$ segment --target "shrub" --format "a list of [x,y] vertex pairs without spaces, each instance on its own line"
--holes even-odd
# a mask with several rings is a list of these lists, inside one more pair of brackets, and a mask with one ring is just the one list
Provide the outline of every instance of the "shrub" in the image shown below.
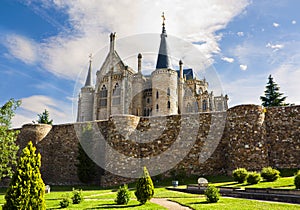
[[80,190],[76,189],[73,188],[73,195],[71,199],[72,199],[72,203],[74,204],[78,204],[82,202],[84,200],[81,188]]
[[220,197],[219,189],[213,186],[208,186],[206,190],[205,189],[204,193],[206,197],[206,200],[211,203],[215,203],[218,202],[218,201]]
[[234,181],[237,181],[238,183],[242,183],[246,181],[248,173],[248,171],[244,168],[237,168],[237,169],[233,171],[232,176],[233,174]]
[[274,169],[271,167],[266,167],[264,168],[263,168],[261,172],[261,176],[262,176],[264,180],[271,182],[276,181],[280,176],[280,172],[278,170]]
[[300,170],[299,170],[296,175],[294,179],[294,182],[296,189],[300,189]]
[[45,186],[43,181],[41,177],[40,169],[41,163],[41,155],[36,153],[36,149],[30,141],[24,149],[23,149],[17,164],[16,172],[14,173],[9,186],[5,195],[6,202],[2,208],[3,210],[26,209],[31,209],[42,210],[46,209],[44,196],[45,192]]
[[120,205],[127,204],[129,201],[131,196],[127,186],[125,183],[124,185],[119,187],[117,194],[117,198],[115,200],[116,203]]
[[247,183],[250,184],[256,184],[260,182],[261,180],[261,175],[259,173],[255,172],[249,172],[247,178]]
[[60,202],[60,206],[61,208],[65,208],[68,207],[71,201],[68,194],[61,196],[63,197],[61,201]]
[[135,196],[136,196],[138,201],[142,204],[144,204],[153,197],[154,193],[154,188],[152,180],[146,167],[144,167],[144,173],[142,177],[138,179],[136,187]]

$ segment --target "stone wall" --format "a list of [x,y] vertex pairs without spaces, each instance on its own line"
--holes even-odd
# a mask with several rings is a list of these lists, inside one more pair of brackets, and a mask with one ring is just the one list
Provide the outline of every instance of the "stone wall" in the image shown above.
[[[242,105],[231,108],[226,112],[204,113],[164,116],[147,118],[129,115],[113,116],[107,121],[100,121],[88,122],[99,131],[94,133],[95,146],[89,155],[101,154],[96,162],[104,165],[108,170],[103,173],[101,167],[97,169],[97,180],[93,183],[105,186],[115,185],[135,180],[130,178],[138,173],[133,168],[137,170],[145,165],[152,171],[157,172],[162,166],[170,170],[164,174],[169,175],[171,170],[179,170],[184,169],[187,174],[207,175],[212,174],[226,174],[238,167],[244,167],[250,170],[259,170],[265,166],[272,166],[278,168],[300,168],[300,106],[265,108],[255,105]],[[24,125],[18,138],[18,143],[22,149],[30,140],[34,142],[42,156],[42,165],[41,170],[44,181],[48,184],[70,185],[81,184],[77,176],[78,152],[78,144],[80,140],[78,131],[85,127],[87,123],[75,123],[60,125]],[[130,160],[137,158],[141,160],[136,166]],[[116,156],[115,151],[122,155]],[[115,170],[117,175],[111,172]]]

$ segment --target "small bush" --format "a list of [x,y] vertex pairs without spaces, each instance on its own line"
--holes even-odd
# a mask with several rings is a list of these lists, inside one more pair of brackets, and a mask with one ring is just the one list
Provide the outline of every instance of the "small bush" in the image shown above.
[[130,191],[129,191],[127,186],[125,183],[124,185],[119,187],[117,194],[117,198],[115,200],[116,203],[120,205],[123,205],[128,203],[130,199],[131,195],[130,196]]
[[247,183],[250,184],[256,184],[260,182],[261,180],[261,175],[259,173],[255,172],[249,172],[247,178]]
[[300,170],[299,170],[296,175],[294,179],[294,182],[296,189],[300,189]]
[[276,181],[280,176],[280,172],[278,170],[274,169],[271,167],[266,167],[264,168],[263,168],[261,172],[261,176],[262,176],[264,180],[271,182]]
[[135,195],[137,199],[142,205],[144,204],[153,197],[154,193],[154,186],[152,180],[146,167],[144,167],[144,171],[143,176],[138,179],[136,187]]
[[73,188],[73,192],[72,201],[73,204],[78,204],[80,203],[84,200],[81,188],[80,190],[76,189]]
[[232,176],[233,174],[234,181],[237,181],[238,183],[242,183],[246,181],[248,173],[248,171],[244,168],[237,168],[237,169],[233,171]]
[[205,189],[204,193],[206,197],[206,200],[211,203],[215,203],[218,202],[218,201],[220,197],[219,189],[215,188],[217,187],[212,186],[208,186],[206,190]]
[[60,207],[63,208],[64,208],[68,207],[71,201],[68,194],[64,195],[63,196],[63,197],[61,201],[60,202]]

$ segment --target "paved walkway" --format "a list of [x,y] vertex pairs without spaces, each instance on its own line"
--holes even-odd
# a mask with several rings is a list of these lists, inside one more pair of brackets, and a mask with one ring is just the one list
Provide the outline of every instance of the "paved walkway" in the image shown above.
[[191,210],[191,208],[183,206],[175,202],[167,200],[166,198],[152,198],[151,201],[153,203],[155,203],[164,207],[170,210]]

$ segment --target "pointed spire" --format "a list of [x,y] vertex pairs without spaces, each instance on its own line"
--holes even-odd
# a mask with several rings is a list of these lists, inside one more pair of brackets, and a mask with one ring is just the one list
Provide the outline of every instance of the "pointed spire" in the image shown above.
[[156,69],[166,68],[170,68],[170,61],[169,61],[167,45],[166,38],[167,36],[165,26],[165,16],[163,12],[162,16],[163,20],[162,27],[161,40],[160,45],[159,52],[157,60]]
[[87,76],[85,84],[85,88],[86,87],[92,86],[92,70],[91,66],[92,60],[92,54],[90,54],[89,57],[90,58],[89,63],[89,67]]

